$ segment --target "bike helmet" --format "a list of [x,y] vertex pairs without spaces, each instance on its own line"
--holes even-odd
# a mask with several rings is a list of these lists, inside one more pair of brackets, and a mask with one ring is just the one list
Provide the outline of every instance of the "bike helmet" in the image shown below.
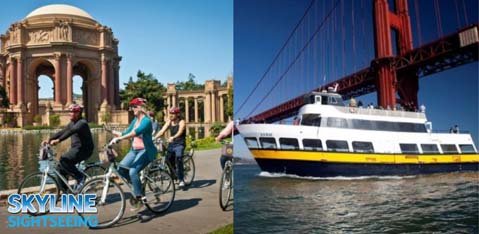
[[129,106],[140,106],[145,105],[147,101],[145,100],[147,99],[142,98],[138,98],[140,97],[132,99],[129,103]]
[[81,112],[83,108],[81,105],[77,104],[72,104],[69,106],[69,110],[72,112]]
[[169,109],[169,113],[172,114],[179,114],[180,112],[180,108],[178,107],[172,107]]

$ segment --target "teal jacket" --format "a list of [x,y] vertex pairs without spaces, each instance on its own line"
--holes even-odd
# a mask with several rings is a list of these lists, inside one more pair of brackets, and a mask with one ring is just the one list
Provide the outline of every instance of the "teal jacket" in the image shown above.
[[[150,118],[146,116],[142,118],[142,120],[138,127],[138,128],[135,129],[135,136],[141,136],[146,150],[146,154],[148,155],[150,161],[153,161],[156,157],[158,153],[156,148],[152,140],[152,122]],[[132,131],[135,124],[138,119],[135,117],[128,128],[122,133],[122,136],[127,134],[131,132]],[[129,150],[131,151],[134,149],[132,148]]]

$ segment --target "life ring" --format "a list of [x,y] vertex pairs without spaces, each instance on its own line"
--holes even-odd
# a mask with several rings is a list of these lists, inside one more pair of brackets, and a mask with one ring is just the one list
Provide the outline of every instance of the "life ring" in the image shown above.
[[353,107],[350,107],[350,111],[351,113],[355,113],[356,111],[357,110]]

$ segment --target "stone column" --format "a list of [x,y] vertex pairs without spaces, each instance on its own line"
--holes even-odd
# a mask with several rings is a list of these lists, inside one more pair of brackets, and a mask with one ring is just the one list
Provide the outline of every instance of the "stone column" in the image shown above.
[[114,106],[114,91],[115,91],[113,67],[113,62],[112,59],[109,63],[108,68],[109,69],[108,74],[108,88],[107,86],[108,94],[108,102],[113,108]]
[[189,101],[187,96],[185,99],[185,119],[186,123],[189,123]]
[[198,123],[199,122],[198,115],[198,97],[194,97],[194,111],[195,117],[194,115],[195,120],[194,118],[195,123]]
[[211,110],[210,101],[211,97],[210,92],[208,92],[205,94],[204,107],[204,122],[207,123],[211,122],[210,116],[211,114]]
[[67,84],[67,105],[69,105],[73,103],[73,99],[72,80],[72,63],[71,58],[72,60],[72,56],[71,54],[67,54],[66,56],[67,60],[67,68],[66,66],[67,72],[66,80]]
[[57,105],[61,105],[61,54],[55,54],[55,98],[54,103]]
[[120,65],[119,67],[118,62],[116,62],[115,65],[114,73],[115,81],[115,91],[114,96],[115,100],[115,104],[117,108],[120,106],[119,88],[119,73]]
[[[2,69],[2,88],[3,86],[5,90],[6,88],[6,77],[7,77],[6,73],[7,71],[6,64],[3,64]],[[6,89],[5,91],[8,93]]]
[[107,98],[107,62],[105,58],[103,57],[101,61],[101,103],[103,103]]
[[167,114],[168,112],[171,107],[171,95],[168,94],[167,97]]
[[219,116],[220,114],[220,122],[224,122],[224,100],[223,95],[221,95],[219,96],[220,104],[219,102],[220,108],[219,112],[220,110]]
[[211,94],[212,112],[211,110],[212,116],[212,122],[216,122],[216,95],[214,91]]
[[10,60],[9,68],[10,80],[10,94],[9,92],[10,99],[10,103],[14,105],[16,104],[16,96],[17,98],[16,91],[16,80],[15,65],[15,61],[12,57]]
[[175,94],[172,95],[172,99],[173,101],[172,106],[175,107],[177,106],[177,98]]
[[19,104],[23,104],[24,102],[24,88],[25,84],[23,74],[23,61],[22,57],[18,57],[17,60],[17,78],[18,84],[17,88],[18,98],[17,103]]

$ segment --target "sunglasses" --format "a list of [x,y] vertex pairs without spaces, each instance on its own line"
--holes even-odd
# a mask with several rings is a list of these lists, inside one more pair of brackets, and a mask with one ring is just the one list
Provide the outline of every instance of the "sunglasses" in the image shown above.
[[130,111],[139,107],[140,106],[135,106],[137,105],[133,106],[130,106],[129,109]]

